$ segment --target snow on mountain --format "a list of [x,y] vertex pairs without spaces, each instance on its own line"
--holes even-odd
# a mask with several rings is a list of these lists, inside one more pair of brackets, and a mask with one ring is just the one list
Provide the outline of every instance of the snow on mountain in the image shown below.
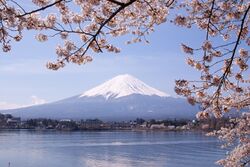
[[113,99],[122,97],[134,94],[146,95],[150,96],[154,95],[162,97],[168,97],[169,95],[156,89],[149,86],[143,82],[136,78],[128,74],[123,74],[125,75],[120,75],[113,78],[114,79],[109,80],[102,84],[90,90],[85,92],[78,97],[89,97],[102,96],[106,99]]
[[120,120],[130,120],[138,118],[151,119],[178,118],[193,118],[197,112],[197,107],[192,106],[187,103],[186,99],[172,97],[163,92],[149,86],[131,75],[126,74],[124,75],[120,75],[94,88],[79,95],[64,99],[55,102],[22,108],[9,110],[2,110],[3,113],[10,113],[16,116],[24,118],[57,118],[90,119],[97,118],[103,120],[109,120],[113,121]]

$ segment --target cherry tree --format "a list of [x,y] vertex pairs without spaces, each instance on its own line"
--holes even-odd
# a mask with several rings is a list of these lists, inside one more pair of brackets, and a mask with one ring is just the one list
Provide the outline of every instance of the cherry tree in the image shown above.
[[219,118],[231,111],[237,112],[239,118],[232,120],[232,127],[223,128],[219,131],[215,132],[219,137],[230,145],[237,145],[229,154],[226,159],[217,162],[225,167],[238,166],[246,166],[250,164],[250,117],[249,113],[240,113],[243,111],[248,111],[250,104],[250,79],[248,66],[250,38],[249,36],[250,10],[250,1],[225,1],[213,0],[204,2],[195,0],[187,2],[178,8],[187,11],[181,16],[177,16],[174,20],[175,24],[188,28],[194,25],[203,30],[204,30],[204,41],[201,46],[196,48],[182,44],[182,48],[185,53],[190,55],[187,59],[187,64],[201,72],[200,78],[196,81],[177,80],[175,90],[177,94],[187,97],[188,102],[193,105],[198,104],[201,110],[197,115],[198,119],[206,119],[212,116]]
[[189,46],[185,44],[181,44],[183,51],[188,55],[187,64],[196,69],[201,73],[200,78],[194,81],[190,81],[185,79],[177,80],[175,90],[178,95],[185,96],[190,104],[195,105],[199,105],[201,110],[197,115],[197,119],[205,119],[213,116],[219,118],[230,112],[234,112],[238,114],[237,119],[232,119],[232,126],[220,130],[214,133],[229,144],[236,144],[236,146],[224,160],[220,160],[218,163],[224,166],[247,166],[250,162],[250,116],[248,112],[250,104],[250,79],[248,66],[250,38],[249,35],[250,11],[250,2],[247,0],[185,0],[181,1],[173,0],[65,0],[34,0],[27,2],[31,5],[27,8],[24,3],[16,0],[0,0],[0,41],[4,52],[10,51],[12,42],[17,42],[22,40],[23,31],[32,30],[37,30],[36,39],[41,42],[45,42],[51,38],[61,38],[65,44],[56,46],[57,61],[47,63],[47,68],[54,70],[64,67],[68,63],[85,64],[83,63],[91,62],[93,53],[99,53],[105,51],[117,53],[121,50],[110,42],[110,37],[115,38],[122,35],[130,34],[134,37],[127,44],[144,41],[148,42],[146,36],[154,31],[155,26],[168,22],[186,28],[196,27],[204,32],[204,41],[198,46]]

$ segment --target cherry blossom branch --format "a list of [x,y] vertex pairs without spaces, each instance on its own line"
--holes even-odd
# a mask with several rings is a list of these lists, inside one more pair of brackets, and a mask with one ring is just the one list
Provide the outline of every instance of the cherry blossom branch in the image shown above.
[[[99,51],[101,51],[100,46],[98,44],[97,39],[96,41],[97,36],[98,36],[105,25],[117,15],[117,14],[128,6],[135,2],[137,0],[130,0],[129,2],[124,4],[120,4],[120,6],[115,12],[111,14],[109,18],[107,19],[102,23],[101,24],[100,26],[94,35],[90,34],[93,36],[88,40],[87,44],[88,42],[87,46],[84,51],[81,55],[84,56],[89,49],[92,43],[95,42],[96,42],[96,43],[98,46]],[[66,57],[62,60],[60,61],[63,62],[64,60],[68,60],[70,56],[74,55],[72,54],[70,54],[70,55]]]
[[55,6],[57,4],[61,3],[62,1],[69,2],[73,0],[56,0],[55,2],[40,8],[26,13],[19,15],[15,16],[18,17],[23,17],[27,15],[29,15],[33,13],[36,13],[40,11],[46,10],[48,8]]
[[110,2],[111,2],[120,6],[123,6],[124,4],[124,3],[114,0],[106,0]]
[[219,92],[221,92],[221,88],[224,82],[230,71],[230,69],[232,65],[235,55],[237,48],[239,44],[242,33],[243,28],[244,26],[245,20],[250,8],[250,5],[249,5],[243,16],[241,23],[239,32],[237,38],[235,45],[232,52],[232,55],[225,71],[220,79],[220,82],[217,89],[215,95],[214,93],[215,97],[219,97],[221,93]]

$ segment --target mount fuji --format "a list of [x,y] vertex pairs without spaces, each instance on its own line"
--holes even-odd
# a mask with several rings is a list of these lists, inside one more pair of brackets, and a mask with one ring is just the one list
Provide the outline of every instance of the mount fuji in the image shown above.
[[107,81],[102,84],[79,95],[68,98],[58,101],[50,103],[23,108],[0,111],[6,113],[10,113],[15,116],[19,116],[23,118],[50,118],[59,119],[63,118],[80,119],[90,119],[96,118],[104,120],[128,120],[137,118],[152,119],[182,118],[193,118],[198,109],[188,104],[185,99],[179,98],[175,98],[146,84],[133,76],[126,74],[117,76],[112,79]]
[[121,97],[128,96],[133,94],[137,94],[149,96],[153,96],[153,95],[161,97],[165,97],[170,96],[163,92],[151,87],[134,77],[130,75],[126,74],[122,75],[120,75],[96,87],[90,90],[83,93],[80,97],[91,97],[102,96],[106,99],[116,99]]

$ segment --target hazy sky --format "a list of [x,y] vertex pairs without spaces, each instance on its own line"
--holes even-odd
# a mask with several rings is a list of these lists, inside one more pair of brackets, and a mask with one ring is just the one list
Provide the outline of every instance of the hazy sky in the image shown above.
[[168,24],[164,24],[155,28],[156,32],[148,36],[150,44],[141,43],[139,44],[126,45],[125,43],[128,36],[113,40],[123,51],[119,54],[102,53],[94,56],[94,62],[80,66],[72,64],[68,64],[65,68],[58,71],[51,71],[46,69],[45,65],[48,60],[56,60],[55,47],[59,41],[54,39],[44,43],[37,42],[34,38],[34,32],[25,32],[23,42],[12,44],[12,51],[7,54],[0,51],[0,109],[12,107],[24,106],[42,102],[50,102],[79,94],[120,74],[131,74],[149,85],[167,93],[173,96],[176,96],[174,92],[174,83],[175,79],[186,78],[191,79],[198,75],[199,73],[185,64],[185,55],[180,48],[180,43],[185,43],[191,46],[199,46],[199,44],[204,38],[205,34],[196,30],[188,29],[184,29]]

